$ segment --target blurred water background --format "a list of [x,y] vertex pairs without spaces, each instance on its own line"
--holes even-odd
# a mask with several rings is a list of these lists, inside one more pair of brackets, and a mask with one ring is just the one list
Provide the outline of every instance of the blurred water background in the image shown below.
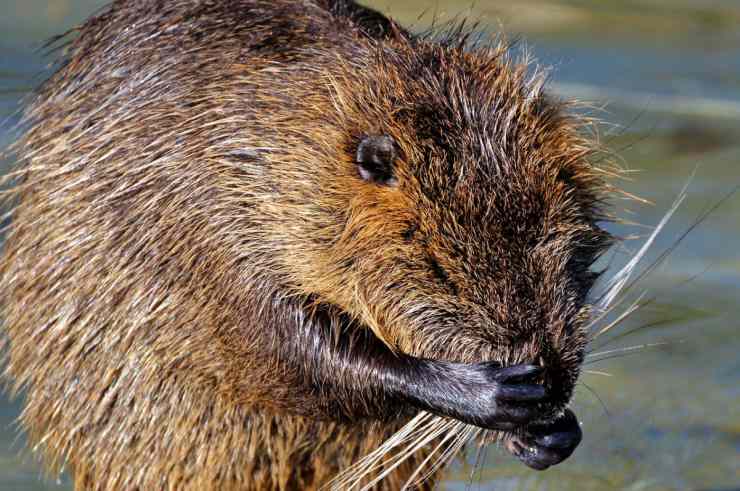
[[[521,41],[516,49],[529,49],[543,65],[552,67],[552,92],[592,103],[591,114],[604,120],[602,139],[619,154],[622,166],[637,171],[618,184],[652,204],[614,200],[618,215],[639,225],[609,227],[622,236],[649,234],[694,171],[687,199],[658,239],[646,265],[668,247],[708,208],[740,182],[740,0],[484,0],[468,1],[382,0],[367,2],[421,31],[435,15],[444,20],[463,15],[481,21],[481,27],[492,34],[502,30]],[[569,461],[544,473],[532,472],[497,449],[488,449],[483,467],[471,477],[471,466],[457,462],[442,489],[525,490],[740,490],[740,197],[735,195],[691,233],[662,266],[632,289],[632,299],[646,290],[655,300],[614,331],[608,344],[596,343],[594,351],[618,350],[608,360],[587,365],[572,405],[584,424],[585,440]],[[50,59],[38,51],[42,41],[75,25],[106,3],[102,0],[0,0],[0,120],[0,149],[10,141],[20,99],[44,78]],[[14,422],[20,410],[20,403],[0,399],[0,490],[70,489],[69,479],[45,479]],[[639,248],[640,240],[629,240],[609,257],[615,270]]]

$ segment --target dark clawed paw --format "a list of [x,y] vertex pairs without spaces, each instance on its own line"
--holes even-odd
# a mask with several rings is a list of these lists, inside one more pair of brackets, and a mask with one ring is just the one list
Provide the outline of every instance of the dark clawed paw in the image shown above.
[[525,433],[514,437],[506,443],[506,448],[526,465],[537,470],[544,470],[567,459],[573,452],[582,439],[582,432],[576,417],[572,411],[566,410],[564,414],[552,423],[544,425],[534,425],[527,427]]
[[539,405],[545,401],[547,394],[545,387],[532,382],[544,371],[540,366],[522,364],[509,367],[492,369],[491,378],[494,385],[492,411],[481,424],[489,429],[508,430],[527,423],[537,418],[541,412]]

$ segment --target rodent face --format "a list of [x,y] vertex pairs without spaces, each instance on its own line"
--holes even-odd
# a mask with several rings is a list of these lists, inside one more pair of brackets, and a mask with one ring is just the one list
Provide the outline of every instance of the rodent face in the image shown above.
[[360,80],[338,83],[344,141],[339,162],[326,192],[340,208],[345,207],[337,238],[313,263],[333,266],[317,274],[323,278],[333,278],[318,296],[359,318],[389,345],[416,356],[467,362],[493,360],[508,364],[532,362],[546,366],[545,381],[557,396],[554,406],[561,407],[568,401],[582,361],[586,337],[581,325],[588,315],[587,294],[597,276],[589,269],[608,241],[608,235],[597,226],[601,182],[598,171],[587,162],[593,146],[579,135],[578,122],[563,114],[562,108],[542,94],[537,79],[530,82],[524,66],[511,66],[499,50],[471,57],[461,50],[431,47],[411,56],[398,52],[380,54]]

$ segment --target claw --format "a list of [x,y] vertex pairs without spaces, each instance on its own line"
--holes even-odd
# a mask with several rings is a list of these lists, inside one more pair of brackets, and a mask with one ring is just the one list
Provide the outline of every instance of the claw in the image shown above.
[[543,373],[543,367],[529,364],[523,364],[504,368],[490,367],[493,371],[492,378],[495,382],[493,411],[486,419],[492,429],[499,429],[503,425],[524,425],[538,418],[541,409],[537,406],[547,398],[547,389],[543,386],[532,383],[533,379]]

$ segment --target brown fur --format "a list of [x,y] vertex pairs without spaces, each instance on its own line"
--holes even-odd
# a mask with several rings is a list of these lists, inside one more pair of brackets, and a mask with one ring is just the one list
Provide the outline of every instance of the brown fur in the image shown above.
[[[27,389],[23,424],[54,470],[68,462],[78,489],[313,489],[377,446],[409,418],[409,408],[390,406],[343,372],[337,372],[336,390],[312,386],[305,376],[307,360],[295,359],[289,320],[301,315],[326,319],[338,337],[371,331],[392,350],[429,358],[469,362],[493,359],[507,364],[542,358],[554,369],[548,383],[559,391],[558,411],[568,400],[581,362],[585,335],[579,328],[589,309],[583,303],[592,279],[587,269],[604,244],[596,223],[602,188],[599,170],[587,163],[594,146],[579,135],[579,124],[542,93],[540,80],[508,60],[502,48],[466,49],[458,32],[441,41],[412,37],[397,26],[351,4],[252,0],[117,0],[108,11],[84,24],[67,50],[66,62],[40,90],[26,117],[27,131],[17,147],[20,162],[12,195],[15,202],[0,269],[0,284],[9,349],[8,372],[16,390]],[[352,152],[361,137],[369,134],[390,134],[401,148],[397,187],[375,186],[358,178]],[[386,489],[397,489],[423,455],[416,456],[383,482]]]

